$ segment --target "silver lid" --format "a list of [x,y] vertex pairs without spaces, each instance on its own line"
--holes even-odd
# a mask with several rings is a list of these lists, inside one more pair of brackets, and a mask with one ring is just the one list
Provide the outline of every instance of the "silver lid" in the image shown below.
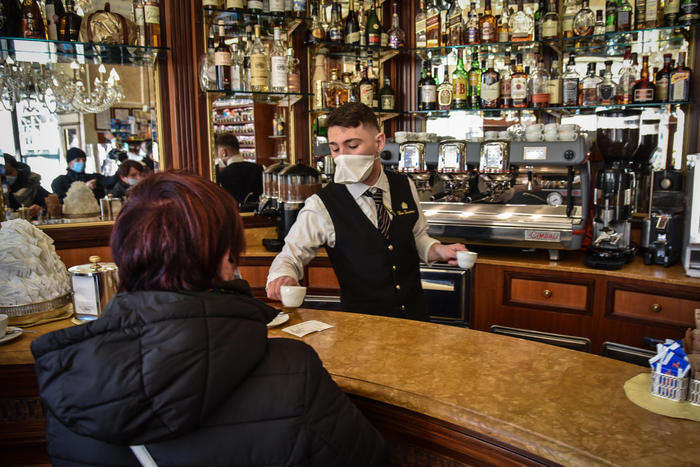
[[114,271],[118,271],[118,268],[116,264],[112,262],[101,262],[101,258],[98,256],[91,256],[89,259],[90,263],[70,267],[68,270],[72,275],[85,276],[92,276],[101,274],[105,272]]

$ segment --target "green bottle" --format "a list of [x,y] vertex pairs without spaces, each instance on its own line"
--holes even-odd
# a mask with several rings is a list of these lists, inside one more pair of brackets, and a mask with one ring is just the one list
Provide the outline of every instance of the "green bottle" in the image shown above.
[[482,70],[481,70],[478,58],[478,52],[472,52],[472,61],[471,68],[468,74],[468,94],[469,108],[473,109],[477,109],[481,108],[480,86]]
[[[458,60],[456,68],[452,74],[453,94],[453,109],[466,109],[468,100],[468,75],[464,67],[461,53],[458,53]],[[460,52],[465,51],[462,48]]]

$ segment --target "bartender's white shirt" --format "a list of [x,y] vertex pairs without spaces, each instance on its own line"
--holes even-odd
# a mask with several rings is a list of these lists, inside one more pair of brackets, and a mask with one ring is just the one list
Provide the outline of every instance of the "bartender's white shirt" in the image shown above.
[[[268,274],[267,284],[280,276],[290,276],[300,281],[303,277],[303,268],[316,256],[318,248],[324,245],[335,247],[336,238],[333,222],[323,202],[318,195],[314,194],[307,199],[296,220],[285,239],[285,244],[282,250],[273,261]],[[428,263],[428,255],[432,245],[440,242],[427,234],[428,224],[420,207],[418,195],[413,181],[409,179],[410,188],[419,216],[413,228],[413,232],[419,257],[423,262]],[[351,195],[362,211],[376,228],[377,218],[376,208],[373,198],[363,195],[370,186],[360,182],[345,185]],[[391,207],[391,197],[388,178],[383,170],[374,186],[383,190],[383,201],[386,207]],[[393,217],[389,208],[390,217]]]

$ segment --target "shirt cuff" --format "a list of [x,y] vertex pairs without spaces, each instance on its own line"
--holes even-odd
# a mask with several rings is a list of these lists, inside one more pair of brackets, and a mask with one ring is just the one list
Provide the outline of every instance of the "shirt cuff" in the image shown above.
[[436,261],[429,261],[429,254],[431,247],[435,244],[439,244],[440,241],[431,237],[427,237],[423,239],[417,240],[417,248],[421,261],[428,265],[428,266],[432,266]]

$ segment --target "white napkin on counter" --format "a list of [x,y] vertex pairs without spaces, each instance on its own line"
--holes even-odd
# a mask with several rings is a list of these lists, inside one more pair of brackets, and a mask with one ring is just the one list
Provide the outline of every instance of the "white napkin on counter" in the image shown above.
[[315,320],[310,320],[305,322],[284,328],[281,330],[297,337],[302,337],[313,332],[322,331],[326,329],[332,328],[334,326]]

